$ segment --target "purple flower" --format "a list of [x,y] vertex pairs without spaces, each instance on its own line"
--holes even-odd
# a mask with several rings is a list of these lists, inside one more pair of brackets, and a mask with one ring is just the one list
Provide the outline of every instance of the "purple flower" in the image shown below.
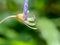
[[26,15],[25,20],[27,20],[28,16],[28,0],[24,0],[24,11],[23,11],[25,14]]

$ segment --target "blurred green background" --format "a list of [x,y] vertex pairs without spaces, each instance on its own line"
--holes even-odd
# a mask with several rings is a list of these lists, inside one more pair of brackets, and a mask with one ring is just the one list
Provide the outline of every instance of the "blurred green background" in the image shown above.
[[[33,15],[37,16],[36,17],[36,27],[39,29],[35,30],[31,29],[26,26],[20,22],[15,18],[12,18],[7,20],[1,24],[0,25],[0,45],[59,45],[60,43],[60,0],[29,0],[29,8],[31,17]],[[18,13],[22,13],[23,10],[24,0],[0,0],[0,21],[4,18],[8,16],[20,14]]]

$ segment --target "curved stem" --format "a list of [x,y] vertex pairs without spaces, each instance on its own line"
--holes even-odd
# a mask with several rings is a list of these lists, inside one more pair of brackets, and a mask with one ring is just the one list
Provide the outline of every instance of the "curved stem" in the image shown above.
[[17,16],[15,15],[11,16],[9,16],[0,21],[0,24],[4,22],[6,20],[10,18],[15,18]]

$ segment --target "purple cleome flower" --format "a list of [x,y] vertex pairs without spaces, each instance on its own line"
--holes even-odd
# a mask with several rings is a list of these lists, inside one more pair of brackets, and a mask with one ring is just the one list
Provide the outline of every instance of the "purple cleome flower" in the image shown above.
[[25,20],[27,20],[28,16],[28,0],[24,0],[24,10],[23,11],[25,14],[26,15]]

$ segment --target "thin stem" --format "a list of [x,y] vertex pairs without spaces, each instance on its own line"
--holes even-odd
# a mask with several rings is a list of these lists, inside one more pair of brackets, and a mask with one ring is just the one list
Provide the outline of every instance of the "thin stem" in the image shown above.
[[9,16],[0,21],[0,24],[4,22],[6,20],[10,18],[15,18],[17,16],[15,15],[11,16]]

